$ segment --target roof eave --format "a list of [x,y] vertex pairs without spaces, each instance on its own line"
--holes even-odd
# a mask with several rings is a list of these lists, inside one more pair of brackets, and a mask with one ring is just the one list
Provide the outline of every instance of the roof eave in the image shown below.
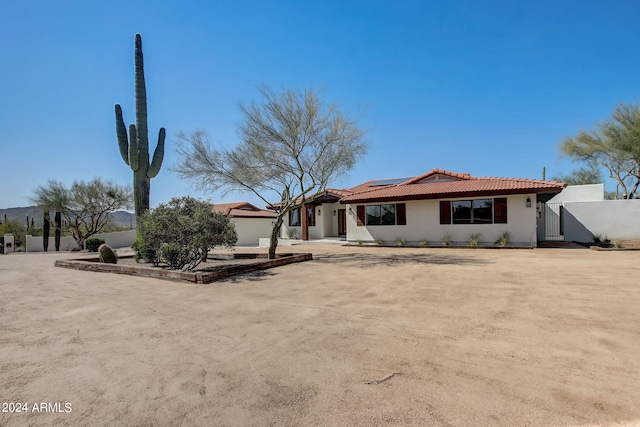
[[498,190],[476,191],[442,193],[423,195],[392,196],[382,197],[374,197],[349,201],[344,199],[340,200],[340,204],[358,204],[378,202],[394,202],[403,201],[424,200],[445,199],[469,197],[496,196],[503,195],[526,194],[559,194],[564,188],[539,188],[537,189],[516,189]]

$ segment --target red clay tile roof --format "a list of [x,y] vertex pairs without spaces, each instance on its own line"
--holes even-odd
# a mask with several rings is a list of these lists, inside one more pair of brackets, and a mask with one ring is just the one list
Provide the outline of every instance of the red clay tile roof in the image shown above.
[[261,218],[274,218],[278,216],[275,212],[261,209],[247,202],[235,202],[237,203],[216,204],[212,206],[212,212],[219,212],[232,216],[230,217]]
[[[557,182],[528,179],[485,177],[472,177],[468,174],[461,174],[435,169],[427,173],[399,184],[382,187],[370,187],[366,190],[352,194],[341,199],[340,203],[358,203],[411,200],[449,198],[515,194],[537,193],[552,194],[562,191],[566,184]],[[435,174],[452,176],[453,180],[432,181],[417,183]]]

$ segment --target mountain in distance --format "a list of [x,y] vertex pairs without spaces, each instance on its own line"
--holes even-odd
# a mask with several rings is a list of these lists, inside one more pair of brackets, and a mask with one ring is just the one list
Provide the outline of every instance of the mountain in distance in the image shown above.
[[[27,216],[29,217],[29,223],[33,217],[35,227],[42,227],[44,220],[44,212],[37,206],[30,206],[28,207],[21,207],[0,209],[0,222],[4,221],[5,214],[9,220],[15,220],[21,222],[26,226]],[[110,213],[111,223],[125,227],[131,227],[135,226],[135,214],[122,210],[116,211]],[[54,214],[52,210],[51,215],[51,221],[53,224],[54,218]]]

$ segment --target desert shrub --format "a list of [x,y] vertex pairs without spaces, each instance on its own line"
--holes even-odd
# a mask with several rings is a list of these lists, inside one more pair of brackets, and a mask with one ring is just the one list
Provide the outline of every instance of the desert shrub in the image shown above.
[[444,246],[448,246],[451,245],[452,241],[452,237],[448,234],[446,234],[443,238],[442,243]]
[[140,239],[136,239],[131,245],[131,247],[134,251],[134,259],[136,262],[140,262],[140,260],[144,260],[157,266],[158,261],[156,251],[144,245],[144,244]]
[[16,253],[20,251],[20,248],[24,248],[25,244],[25,238],[26,230],[25,226],[21,222],[14,220],[10,219],[0,225],[0,236],[4,236],[4,234],[13,234]]
[[161,262],[165,262],[172,268],[176,269],[193,270],[206,258],[206,254],[214,247],[219,246],[230,247],[238,240],[235,226],[227,215],[212,211],[209,203],[197,200],[191,197],[172,198],[174,199],[143,214],[138,225],[138,238],[137,249],[142,256],[157,265]]
[[476,234],[471,233],[469,239],[469,245],[472,247],[478,247],[478,246],[480,242],[480,237],[481,237],[480,233],[474,233]]
[[104,244],[106,240],[99,238],[90,238],[86,240],[85,241],[85,249],[89,251],[90,252],[97,252],[100,245]]
[[624,242],[621,240],[616,240],[614,241],[613,242],[613,247],[616,248],[624,248]]
[[509,232],[505,230],[495,243],[501,245],[499,246],[505,247],[509,244],[511,236]]
[[184,258],[187,256],[187,252],[182,250],[182,248],[178,245],[173,243],[169,243],[164,245],[161,249],[161,258],[168,264],[171,269],[179,269],[188,263],[189,260]]
[[429,241],[425,239],[420,242],[420,246],[423,247],[429,246]]
[[111,248],[111,247],[105,244],[101,244],[98,248],[99,258],[100,263],[109,263],[116,264],[118,259],[116,254]]
[[397,245],[400,246],[404,246],[405,244],[405,240],[399,237],[396,240]]

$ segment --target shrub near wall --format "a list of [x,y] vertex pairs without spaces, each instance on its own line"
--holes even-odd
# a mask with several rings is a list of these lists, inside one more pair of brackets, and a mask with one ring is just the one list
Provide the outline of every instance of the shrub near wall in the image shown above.
[[100,238],[90,238],[85,241],[85,249],[89,251],[90,252],[97,252],[99,247],[101,244],[105,244],[105,240]]

